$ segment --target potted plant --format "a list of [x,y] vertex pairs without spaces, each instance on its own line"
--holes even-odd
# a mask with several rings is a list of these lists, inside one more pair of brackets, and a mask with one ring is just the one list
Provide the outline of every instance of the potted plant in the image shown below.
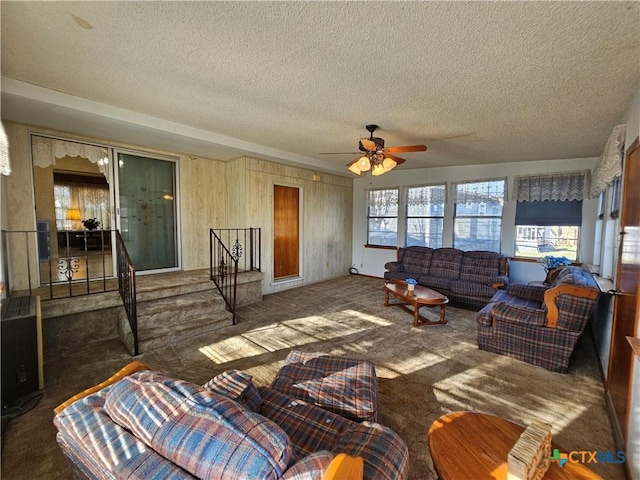
[[83,226],[88,230],[94,230],[98,229],[100,225],[100,221],[98,221],[96,217],[92,218],[86,219],[82,221]]
[[559,268],[568,265],[573,261],[563,256],[558,257],[552,256],[546,256],[539,259],[538,262],[542,264],[544,269],[546,273],[546,277],[543,283],[547,285],[552,283]]

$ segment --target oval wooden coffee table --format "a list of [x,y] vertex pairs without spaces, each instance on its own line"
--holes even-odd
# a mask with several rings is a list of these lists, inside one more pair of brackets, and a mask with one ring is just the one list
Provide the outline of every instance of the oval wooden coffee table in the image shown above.
[[[508,453],[518,440],[525,428],[500,417],[476,412],[464,411],[447,414],[434,421],[429,430],[429,448],[439,480],[452,480],[469,479],[480,480],[485,479],[498,480],[507,479],[507,463]],[[561,468],[558,463],[552,461],[543,478],[544,480],[561,479],[602,479],[583,464],[568,462]],[[552,444],[552,448],[559,448],[556,444]]]
[[[447,297],[435,291],[423,286],[416,285],[413,293],[409,291],[406,282],[399,280],[391,280],[385,284],[385,291],[384,306],[398,306],[413,314],[414,318],[413,326],[434,325],[446,324],[445,315],[445,305],[450,301]],[[424,306],[431,307],[440,306],[440,314],[439,321],[430,321],[419,315],[419,309]],[[389,293],[403,302],[401,303],[389,303]],[[413,306],[413,311],[407,308],[407,304]]]

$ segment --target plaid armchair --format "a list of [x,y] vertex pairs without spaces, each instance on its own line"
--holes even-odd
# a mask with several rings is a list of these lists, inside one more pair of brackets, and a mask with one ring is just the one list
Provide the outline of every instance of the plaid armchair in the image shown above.
[[512,284],[505,290],[498,291],[491,300],[477,315],[478,334],[477,339],[479,348],[491,352],[509,356],[556,372],[567,373],[570,356],[593,311],[599,288],[592,276],[578,267],[568,266],[563,268],[549,288],[523,284]]

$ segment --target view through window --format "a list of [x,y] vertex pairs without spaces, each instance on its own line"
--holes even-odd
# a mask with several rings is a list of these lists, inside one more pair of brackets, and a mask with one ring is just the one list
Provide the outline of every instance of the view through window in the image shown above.
[[501,230],[505,185],[505,179],[458,183],[454,184],[455,205],[454,216],[454,247],[465,251],[478,250],[500,252]]
[[442,247],[443,241],[443,233],[445,198],[446,189],[444,184],[440,185],[412,187],[406,189],[406,246],[425,246],[433,248],[438,248]]
[[367,244],[372,245],[397,247],[398,221],[398,189],[392,189],[370,190],[367,193]]

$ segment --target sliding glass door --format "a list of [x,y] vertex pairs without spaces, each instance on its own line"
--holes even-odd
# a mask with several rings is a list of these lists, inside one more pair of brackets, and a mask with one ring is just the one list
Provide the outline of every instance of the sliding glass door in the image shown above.
[[118,218],[120,231],[132,261],[138,271],[179,269],[178,226],[176,202],[177,166],[176,161],[116,150],[118,186]]

